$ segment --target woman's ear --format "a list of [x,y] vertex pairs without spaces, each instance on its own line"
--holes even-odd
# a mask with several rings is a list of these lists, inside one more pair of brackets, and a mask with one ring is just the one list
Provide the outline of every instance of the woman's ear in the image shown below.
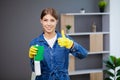
[[41,25],[43,22],[41,18],[40,21]]

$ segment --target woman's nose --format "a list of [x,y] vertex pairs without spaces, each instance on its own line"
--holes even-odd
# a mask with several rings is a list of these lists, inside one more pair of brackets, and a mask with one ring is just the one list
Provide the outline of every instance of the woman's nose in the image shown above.
[[50,25],[52,23],[49,21],[48,20],[47,25]]

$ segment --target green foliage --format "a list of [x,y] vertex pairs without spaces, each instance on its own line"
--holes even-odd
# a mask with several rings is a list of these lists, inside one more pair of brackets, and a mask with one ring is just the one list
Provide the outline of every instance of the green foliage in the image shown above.
[[69,30],[71,27],[71,25],[66,25],[66,28]]
[[98,4],[99,8],[105,8],[107,4],[105,0],[100,0]]
[[[108,59],[104,61],[105,65],[107,69],[106,70],[104,70],[104,73],[106,73],[109,76],[110,76],[105,78],[105,80],[120,80],[120,69],[119,68],[120,68],[120,58],[118,58],[114,56],[109,56]],[[110,77],[112,77],[110,78]],[[112,79],[111,79],[112,78]]]

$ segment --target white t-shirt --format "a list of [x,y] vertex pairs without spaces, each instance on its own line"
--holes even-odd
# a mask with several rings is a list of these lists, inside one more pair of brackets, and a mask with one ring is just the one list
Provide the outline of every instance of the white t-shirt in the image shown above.
[[51,39],[48,39],[44,37],[47,42],[52,49],[53,47],[53,46],[57,38],[57,35],[54,35],[56,36]]

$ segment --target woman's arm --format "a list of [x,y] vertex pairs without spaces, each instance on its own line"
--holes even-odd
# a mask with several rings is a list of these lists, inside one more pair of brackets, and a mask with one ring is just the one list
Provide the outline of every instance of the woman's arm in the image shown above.
[[75,42],[74,43],[71,49],[70,48],[70,53],[76,57],[80,59],[81,59],[85,58],[88,54],[88,51],[83,47],[79,44]]

